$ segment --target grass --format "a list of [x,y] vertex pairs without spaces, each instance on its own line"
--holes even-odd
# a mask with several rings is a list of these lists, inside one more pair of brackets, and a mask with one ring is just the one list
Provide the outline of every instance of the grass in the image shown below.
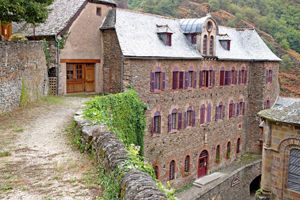
[[193,183],[191,184],[185,186],[185,187],[175,191],[177,192],[175,193],[180,193],[192,187],[193,187]]
[[31,188],[24,187],[23,186],[22,191],[26,191],[30,189]]
[[22,128],[17,128],[19,129],[15,129],[14,132],[23,132],[25,130]]
[[4,152],[0,152],[0,157],[6,157],[11,155],[12,154],[8,151],[2,151]]
[[13,189],[14,188],[10,186],[8,187],[2,187],[1,189],[5,191]]
[[53,176],[54,179],[61,179],[62,177],[58,175]]

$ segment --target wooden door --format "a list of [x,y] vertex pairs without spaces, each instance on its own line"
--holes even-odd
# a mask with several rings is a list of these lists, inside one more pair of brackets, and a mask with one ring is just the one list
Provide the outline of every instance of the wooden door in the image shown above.
[[[9,24],[5,25],[7,26],[2,26],[2,31],[1,35],[5,36],[7,41],[8,39],[9,41],[9,39],[12,34],[12,24],[11,23]],[[1,27],[1,23],[0,25]]]
[[88,92],[95,92],[95,64],[86,64],[86,71],[85,75],[86,73],[85,84],[85,91]]
[[73,93],[84,92],[85,90],[85,72],[85,64],[67,64],[66,71],[67,69],[67,93]]
[[208,155],[206,150],[202,151],[202,152],[199,157],[198,172],[198,178],[200,178],[206,175],[207,173],[207,161]]

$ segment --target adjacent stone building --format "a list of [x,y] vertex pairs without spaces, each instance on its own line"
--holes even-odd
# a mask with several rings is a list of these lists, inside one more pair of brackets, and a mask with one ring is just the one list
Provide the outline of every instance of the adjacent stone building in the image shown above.
[[273,105],[279,94],[278,72],[280,59],[273,54],[253,29],[236,29],[219,26],[210,15],[199,19],[185,19],[181,20],[121,9],[111,9],[108,14],[101,28],[103,36],[103,80],[104,92],[111,93],[121,92],[132,86],[136,90],[140,97],[148,106],[146,135],[144,136],[146,160],[153,165],[157,178],[163,182],[170,181],[174,187],[179,188],[226,165],[230,164],[237,156],[246,151],[260,152],[260,143],[262,136],[259,127],[260,122],[258,112]]
[[300,117],[300,99],[294,99],[280,98],[274,107],[270,109],[262,111],[259,114],[264,121],[263,136],[263,154],[261,187],[265,198],[275,200],[292,200],[300,199]]

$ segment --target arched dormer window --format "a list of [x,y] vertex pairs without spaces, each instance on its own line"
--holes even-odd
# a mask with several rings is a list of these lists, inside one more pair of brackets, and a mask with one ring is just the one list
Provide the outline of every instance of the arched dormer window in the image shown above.
[[206,56],[207,54],[207,35],[204,35],[203,42],[203,55]]
[[233,103],[233,100],[231,100],[229,106],[229,118],[235,117],[235,103]]
[[156,68],[154,72],[151,72],[151,91],[160,90],[165,90],[165,72],[162,72],[162,71],[160,67],[156,67]]
[[207,67],[203,67],[202,71],[200,71],[200,80],[199,85],[200,89],[202,87],[207,87],[214,86],[215,84],[215,72],[211,66],[208,71],[206,68]]
[[153,128],[152,132],[154,134],[152,135],[157,134],[161,133],[161,115],[159,111],[158,111],[156,112],[155,113],[153,119]]
[[242,98],[241,100],[240,98],[240,100],[237,105],[237,116],[242,115],[246,114],[245,113],[245,103]]
[[200,124],[204,124],[205,122],[205,106],[206,105],[202,104],[200,110]]
[[171,114],[169,114],[169,132],[171,132],[173,130],[178,129],[178,130],[182,129],[182,113],[180,113],[176,110],[178,109],[173,109]]
[[266,83],[270,82],[271,84],[272,82],[272,78],[273,72],[271,67],[270,67],[267,72],[267,77],[266,75],[267,79],[266,77]]
[[220,70],[220,81],[219,85],[222,86],[226,85],[225,84],[225,70],[223,66]]
[[192,107],[188,107],[186,114],[185,123],[185,127],[191,126],[195,126],[195,121],[196,115],[195,110],[192,109]]
[[225,104],[224,106],[222,102],[220,102],[218,106],[216,108],[216,121],[221,120],[219,119],[224,119],[225,117]]
[[210,38],[210,45],[209,56],[213,56],[214,46],[214,38],[212,35]]

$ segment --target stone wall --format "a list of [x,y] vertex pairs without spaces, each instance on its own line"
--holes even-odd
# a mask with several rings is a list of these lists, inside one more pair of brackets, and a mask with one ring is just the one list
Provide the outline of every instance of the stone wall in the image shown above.
[[21,100],[22,86],[23,88],[23,97],[27,97],[28,102],[34,101],[48,94],[48,76],[46,63],[45,56],[43,49],[43,43],[34,41],[24,41],[20,42],[0,42],[0,114],[6,112],[10,111],[20,106]]

